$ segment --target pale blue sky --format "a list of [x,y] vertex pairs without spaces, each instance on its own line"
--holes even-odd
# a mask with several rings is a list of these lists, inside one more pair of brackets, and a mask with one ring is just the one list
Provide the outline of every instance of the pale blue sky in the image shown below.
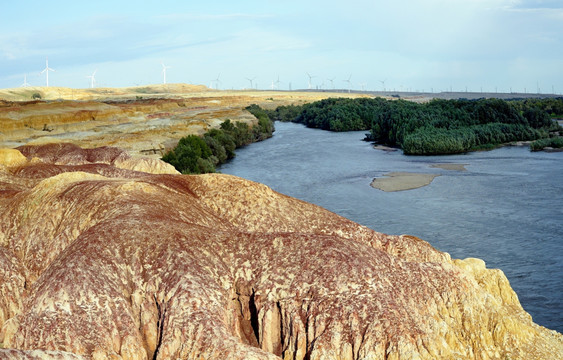
[[246,78],[256,78],[253,83],[266,90],[279,75],[281,89],[308,88],[307,72],[312,75],[312,87],[347,88],[345,80],[351,75],[352,88],[381,90],[384,79],[386,89],[439,91],[446,90],[493,91],[536,92],[538,84],[542,92],[563,93],[563,0],[401,0],[295,1],[291,0],[201,1],[55,1],[24,1],[0,0],[0,88],[17,87],[23,84],[25,74],[30,85],[45,85],[45,76],[40,74],[48,55],[50,67],[57,71],[49,74],[49,85],[82,88],[90,86],[88,76],[96,70],[97,86],[116,87],[162,83],[162,61],[168,66],[167,81],[208,85],[220,75],[220,89],[239,89],[251,84]]

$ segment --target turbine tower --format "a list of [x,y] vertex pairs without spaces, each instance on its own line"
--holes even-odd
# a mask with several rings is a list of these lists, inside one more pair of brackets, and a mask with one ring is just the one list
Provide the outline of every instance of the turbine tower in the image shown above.
[[93,74],[85,77],[90,78],[91,82],[90,80],[91,85],[90,83],[90,88],[94,88],[95,80],[95,74],[97,71],[97,69],[92,73]]
[[44,70],[40,72],[42,73],[46,73],[46,85],[48,88],[49,84],[49,79],[48,75],[49,71],[53,71],[54,72],[55,70],[51,68],[49,68],[48,63],[48,57],[46,57],[46,66]]
[[280,80],[279,74],[276,82],[275,80],[275,82],[276,86],[279,91],[279,84],[282,83]]
[[163,84],[166,84],[166,69],[168,69],[172,67],[170,66],[166,66],[162,61],[161,63],[163,70],[162,69],[163,77]]
[[221,76],[220,72],[217,77],[214,81],[215,81],[216,86],[215,90],[216,88],[218,91],[219,87],[220,82],[221,84],[220,78],[220,74]]
[[251,78],[246,78],[250,83],[250,89],[253,89],[253,81],[257,78],[255,77]]
[[306,73],[309,79],[308,85],[308,89],[312,89],[312,78],[317,76],[310,75],[309,73]]
[[386,91],[385,84],[385,82],[387,79],[383,80],[379,80],[380,83],[381,81],[383,91]]
[[326,79],[331,82],[332,88],[332,89],[336,88],[334,86],[333,80],[334,81],[335,78],[331,78],[333,79]]
[[347,80],[343,80],[343,81],[348,83],[348,93],[350,93],[351,89],[351,82],[350,80],[352,75],[350,74],[349,78]]
[[24,78],[24,83],[20,86],[23,87],[27,87],[31,86],[27,81],[27,76],[25,73]]

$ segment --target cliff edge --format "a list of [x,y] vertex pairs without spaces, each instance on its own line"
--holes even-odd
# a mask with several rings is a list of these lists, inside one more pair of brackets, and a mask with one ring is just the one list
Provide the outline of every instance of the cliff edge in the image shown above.
[[316,206],[279,194],[262,185],[228,175],[214,174],[194,176],[180,175],[158,160],[132,158],[117,148],[82,149],[67,143],[0,150],[0,359],[13,359],[438,359],[563,359],[563,335],[532,323],[501,270],[489,269],[478,259],[453,260],[416,237],[380,234]]

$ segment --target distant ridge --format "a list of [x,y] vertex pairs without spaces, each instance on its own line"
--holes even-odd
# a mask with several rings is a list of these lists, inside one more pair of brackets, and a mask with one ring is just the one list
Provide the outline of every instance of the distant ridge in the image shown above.
[[176,84],[153,84],[119,88],[103,87],[78,89],[63,87],[52,87],[36,86],[0,89],[0,99],[11,101],[18,101],[31,100],[34,96],[34,94],[38,94],[42,100],[55,100],[59,99],[70,100],[88,100],[104,98],[135,97],[135,96],[158,97],[166,97],[171,94],[177,94],[207,92],[213,91],[204,85],[198,85],[180,83]]
[[512,99],[541,98],[548,98],[563,97],[561,94],[527,93],[512,92],[508,93],[496,92],[454,92],[382,91],[369,91],[351,90],[350,92],[346,89],[297,89],[292,91],[284,90],[216,90],[203,85],[180,83],[172,84],[151,84],[128,87],[106,87],[78,89],[63,87],[54,87],[34,86],[0,89],[0,99],[10,101],[24,101],[31,100],[34,94],[39,94],[42,100],[88,100],[114,98],[158,97],[163,98],[175,95],[216,92],[225,93],[240,93],[257,92],[262,93],[271,92],[283,94],[294,93],[332,93],[336,96],[349,94],[410,100],[420,102],[428,101],[432,99],[466,99],[495,98],[507,100]]
[[[378,97],[402,98],[403,99],[416,101],[420,99],[424,100],[437,99],[467,99],[472,100],[484,98],[494,98],[506,100],[515,99],[540,98],[552,98],[563,97],[563,94],[531,93],[509,92],[510,93],[496,92],[470,92],[458,91],[447,92],[403,91],[367,91],[355,90],[351,89],[350,93],[357,94],[363,94]],[[322,89],[303,89],[295,91],[304,92],[318,92],[349,93],[347,89],[332,89],[328,90]]]

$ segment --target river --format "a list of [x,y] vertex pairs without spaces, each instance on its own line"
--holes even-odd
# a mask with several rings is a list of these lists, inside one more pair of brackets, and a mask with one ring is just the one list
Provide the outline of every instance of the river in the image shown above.
[[[371,143],[362,141],[365,132],[338,133],[306,128],[299,124],[276,122],[276,130],[272,138],[237,150],[236,158],[220,167],[219,171],[262,183],[282,193],[316,204],[377,231],[389,234],[410,234],[424,239],[438,249],[449,253],[455,258],[477,257],[483,259],[489,268],[499,268],[504,271],[524,308],[538,324],[563,333],[563,153],[532,152],[526,147],[504,147],[490,151],[444,156],[404,156],[401,151],[388,152],[374,149]],[[369,186],[372,179],[394,171],[440,174],[430,185],[416,189],[396,192],[384,192]],[[430,166],[439,163],[465,164],[466,171],[446,170]]]

